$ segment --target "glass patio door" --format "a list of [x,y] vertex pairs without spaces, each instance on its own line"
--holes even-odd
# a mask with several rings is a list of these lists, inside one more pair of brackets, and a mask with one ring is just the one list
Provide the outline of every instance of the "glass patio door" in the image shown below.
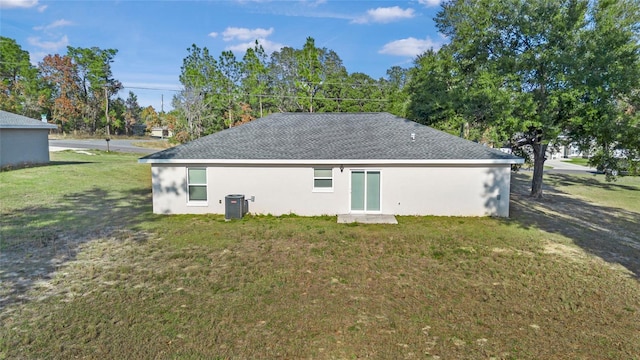
[[380,171],[352,170],[351,173],[351,211],[356,212],[380,212]]

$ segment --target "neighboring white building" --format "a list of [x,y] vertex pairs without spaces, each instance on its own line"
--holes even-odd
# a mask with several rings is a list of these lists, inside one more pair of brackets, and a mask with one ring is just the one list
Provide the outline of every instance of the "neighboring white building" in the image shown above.
[[162,127],[155,127],[151,128],[150,133],[152,137],[166,138],[174,136],[173,135],[173,130],[169,129],[166,125]]
[[55,125],[20,115],[0,110],[0,168],[22,166],[28,164],[40,164],[49,162],[49,153],[48,134],[50,129],[57,129]]
[[556,148],[552,147],[548,147],[546,157],[549,159],[560,159],[567,158],[586,157],[586,153],[583,152],[578,145],[572,143],[565,145],[560,145]]
[[138,162],[152,165],[153,212],[162,214],[201,213],[225,214],[225,195],[242,194],[255,201],[249,202],[249,213],[278,215],[292,213],[305,216],[368,213],[404,215],[509,216],[511,164],[523,163],[523,159],[445,133],[387,113],[278,113],[213,134],[179,146],[143,157]]

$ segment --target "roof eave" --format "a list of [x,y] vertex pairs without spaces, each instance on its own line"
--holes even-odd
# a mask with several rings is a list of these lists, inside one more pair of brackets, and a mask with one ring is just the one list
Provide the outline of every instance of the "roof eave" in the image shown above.
[[0,125],[0,129],[52,129],[57,129],[56,125],[49,124],[35,125],[15,125],[3,124],[5,125]]
[[201,164],[242,165],[302,165],[306,164],[313,165],[332,165],[336,164],[345,165],[494,165],[523,164],[525,160],[521,158],[503,159],[154,159],[142,158],[137,161],[142,164]]

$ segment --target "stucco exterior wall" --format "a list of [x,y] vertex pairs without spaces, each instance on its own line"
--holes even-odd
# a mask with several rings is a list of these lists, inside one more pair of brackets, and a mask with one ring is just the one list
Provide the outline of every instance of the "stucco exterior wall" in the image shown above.
[[48,134],[48,129],[6,129],[0,129],[0,167],[11,166],[15,166],[27,163],[45,163],[49,162]]
[[[249,212],[256,214],[267,214],[278,215],[292,213],[305,216],[346,214],[350,212],[351,170],[378,170],[381,174],[381,213],[400,215],[490,216],[509,216],[510,165],[475,166],[345,166],[342,172],[339,165],[332,166],[333,191],[313,191],[313,165],[286,166],[282,165],[265,166],[189,165],[189,167],[207,167],[207,202],[189,204],[187,200],[187,167],[183,165],[165,164],[152,164],[152,172],[154,213],[166,214],[201,213],[225,214],[225,196],[231,194],[243,194],[247,199],[255,196],[255,202],[249,202]],[[315,166],[319,168],[326,168],[331,166]]]

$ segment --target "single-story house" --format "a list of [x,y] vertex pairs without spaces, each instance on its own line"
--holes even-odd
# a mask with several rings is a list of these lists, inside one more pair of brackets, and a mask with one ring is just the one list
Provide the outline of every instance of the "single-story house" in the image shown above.
[[173,130],[169,129],[169,127],[165,126],[158,126],[156,127],[152,127],[150,131],[150,135],[153,137],[166,138],[173,136]]
[[434,129],[387,113],[277,113],[162,151],[141,158],[138,163],[151,164],[153,200],[153,211],[160,214],[207,213],[224,214],[226,195],[240,194],[249,200],[249,213],[278,215],[292,213],[305,216],[370,213],[400,215],[509,216],[511,164],[523,163],[523,159]]
[[0,168],[8,167],[21,166],[27,164],[40,164],[49,162],[49,151],[48,136],[49,130],[58,128],[55,125],[28,117],[0,110]]

